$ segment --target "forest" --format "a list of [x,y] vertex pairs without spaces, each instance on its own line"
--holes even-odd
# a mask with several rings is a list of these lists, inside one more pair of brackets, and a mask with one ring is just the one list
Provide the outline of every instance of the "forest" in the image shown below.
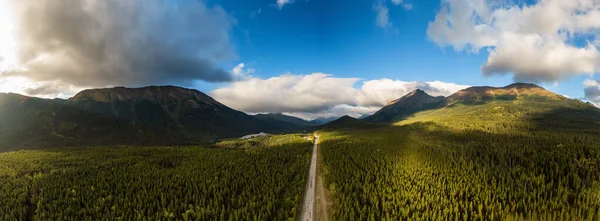
[[600,220],[600,135],[598,111],[588,111],[584,104],[574,103],[550,106],[546,103],[533,101],[511,101],[472,106],[459,106],[423,112],[395,124],[373,129],[333,130],[320,132],[320,148],[323,164],[321,170],[333,204],[331,220]]
[[248,140],[227,140],[208,147],[128,147],[62,148],[42,150],[28,150],[0,153],[0,221],[20,220],[295,220],[306,181],[312,144],[303,134],[262,137]]

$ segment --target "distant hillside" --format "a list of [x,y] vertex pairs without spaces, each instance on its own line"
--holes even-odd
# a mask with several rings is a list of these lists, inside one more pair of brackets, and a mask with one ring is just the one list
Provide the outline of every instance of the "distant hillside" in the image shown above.
[[122,87],[87,90],[81,92],[68,100],[48,100],[12,94],[4,94],[0,100],[0,136],[3,140],[0,145],[15,148],[27,148],[41,146],[65,146],[130,144],[149,145],[200,143],[214,142],[217,138],[239,136],[264,131],[273,133],[275,129],[266,123],[254,117],[228,107],[199,91],[170,86],[127,88]]
[[363,119],[364,121],[371,122],[393,122],[401,120],[417,112],[434,108],[436,108],[438,105],[444,98],[443,96],[435,97],[431,96],[422,90],[418,89],[400,98],[389,103],[381,109],[372,115]]
[[362,120],[372,115],[366,114],[363,115],[356,119]]
[[33,147],[45,143],[54,143],[60,138],[53,133],[52,123],[52,119],[57,109],[66,102],[63,100],[50,100],[31,97],[9,93],[10,94],[0,93],[0,151],[13,147]]
[[336,120],[340,118],[341,117],[320,117],[310,121],[310,123],[317,125],[323,125]]
[[258,114],[253,116],[260,120],[269,124],[273,128],[283,131],[289,131],[291,132],[308,130],[317,125],[299,118],[278,113],[270,113],[268,114]]
[[349,129],[367,129],[372,128],[379,127],[379,125],[362,121],[346,115],[338,119],[328,123],[324,125],[319,126],[318,129],[325,130]]

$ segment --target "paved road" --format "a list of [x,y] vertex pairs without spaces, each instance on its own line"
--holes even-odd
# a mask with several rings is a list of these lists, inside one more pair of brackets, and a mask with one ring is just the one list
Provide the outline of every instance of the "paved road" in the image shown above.
[[309,174],[306,191],[304,197],[303,207],[301,211],[300,221],[313,221],[314,219],[315,188],[316,184],[316,171],[317,155],[318,135],[315,135],[315,138],[311,162]]

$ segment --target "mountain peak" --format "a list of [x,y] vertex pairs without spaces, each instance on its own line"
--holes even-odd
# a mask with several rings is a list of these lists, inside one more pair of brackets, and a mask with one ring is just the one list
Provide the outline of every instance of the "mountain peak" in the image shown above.
[[[403,99],[410,99],[408,98],[415,99],[425,99],[434,98],[428,94],[424,91],[420,89],[416,89],[412,91],[405,95],[400,98],[394,100],[387,103],[385,106],[389,106],[394,104]],[[426,98],[421,98],[424,97]]]
[[341,117],[337,120],[344,121],[351,120],[355,120],[357,119],[350,116],[346,115],[345,115]]
[[431,96],[424,91],[420,89],[416,89],[400,98],[390,102],[380,110],[370,116],[365,118],[364,120],[370,122],[389,122],[402,119],[406,117],[419,111],[429,109],[439,104],[444,98],[443,96],[435,97]]
[[519,82],[515,83],[508,85],[502,88],[508,88],[531,89],[538,88],[543,89],[543,88],[535,84],[529,83],[522,83]]
[[77,102],[89,100],[103,103],[124,102],[133,102],[141,100],[146,100],[156,102],[167,100],[175,100],[179,101],[192,100],[199,100],[208,103],[219,103],[207,95],[195,89],[190,89],[174,86],[151,86],[136,88],[129,88],[120,86],[111,88],[91,89],[85,90],[78,93],[68,100],[72,102]]
[[336,120],[333,121],[321,126],[320,128],[323,129],[346,129],[365,128],[370,128],[376,126],[376,125],[362,121],[347,115],[345,115]]
[[456,103],[472,104],[483,103],[490,100],[512,100],[524,97],[535,96],[555,100],[559,100],[566,99],[537,85],[528,83],[515,83],[502,87],[477,86],[471,87],[461,90],[450,96],[442,104],[446,106]]
[[426,93],[426,92],[420,89],[416,89],[414,90],[405,96],[423,95],[428,93]]

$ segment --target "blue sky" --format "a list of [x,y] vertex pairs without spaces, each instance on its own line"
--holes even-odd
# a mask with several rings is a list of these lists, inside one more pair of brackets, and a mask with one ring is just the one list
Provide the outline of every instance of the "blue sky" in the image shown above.
[[[501,1],[469,0],[234,0],[132,0],[127,4],[117,0],[91,0],[94,5],[74,4],[61,0],[40,4],[33,0],[0,0],[0,92],[13,92],[45,97],[70,97],[81,89],[118,86],[175,85],[199,89],[227,105],[249,113],[266,112],[282,112],[307,118],[348,114],[355,116],[371,113],[386,103],[418,88],[431,94],[447,96],[465,87],[479,85],[504,86],[514,82],[534,82],[559,94],[600,104],[600,81],[596,75],[600,70],[600,20],[600,2],[550,0],[505,0]],[[64,20],[74,21],[64,26]]]
[[[479,85],[502,86],[515,82],[510,74],[502,76],[484,76],[481,72],[481,67],[486,60],[489,54],[484,48],[476,52],[455,51],[453,47],[443,47],[431,41],[427,35],[428,23],[434,20],[441,7],[440,0],[407,0],[403,3],[412,5],[411,10],[406,10],[403,6],[384,1],[389,10],[389,20],[394,27],[382,28],[376,25],[377,12],[374,7],[379,1],[312,0],[308,1],[300,0],[284,5],[282,9],[277,8],[274,0],[255,1],[213,0],[209,4],[218,4],[236,18],[237,24],[232,28],[233,40],[238,58],[230,62],[221,64],[224,68],[232,67],[241,62],[257,70],[254,75],[263,78],[278,76],[284,73],[305,74],[316,72],[331,74],[337,77],[356,77],[364,79],[390,78],[406,81],[441,81],[467,85]],[[574,76],[555,82],[535,82],[550,90],[574,98],[584,98],[582,83],[587,76]],[[222,85],[201,83],[198,87],[207,92]]]

